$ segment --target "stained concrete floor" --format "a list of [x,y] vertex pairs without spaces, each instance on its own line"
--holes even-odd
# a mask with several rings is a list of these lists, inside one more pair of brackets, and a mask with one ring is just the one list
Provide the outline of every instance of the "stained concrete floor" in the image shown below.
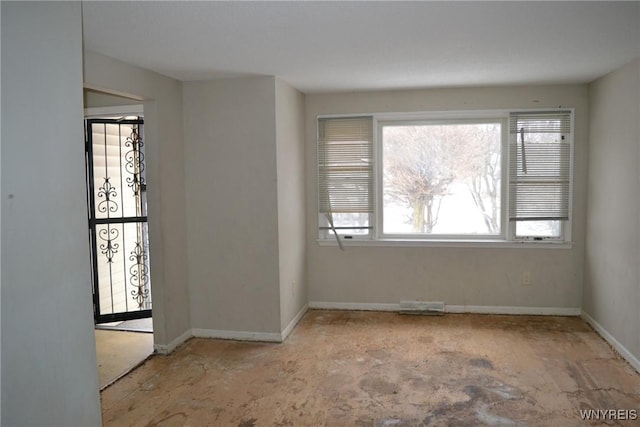
[[116,330],[108,330],[96,329],[95,333],[99,380],[101,389],[109,385],[143,361],[153,353],[153,334],[149,333],[132,332],[128,332]]
[[640,410],[640,375],[579,318],[561,317],[468,315],[448,315],[437,317],[404,316],[392,313],[329,311],[309,311],[284,344],[253,343],[193,338],[168,356],[156,356],[102,392],[104,426],[369,426],[448,426],[519,425],[542,426],[639,425],[639,420],[582,421],[580,409],[607,409]]

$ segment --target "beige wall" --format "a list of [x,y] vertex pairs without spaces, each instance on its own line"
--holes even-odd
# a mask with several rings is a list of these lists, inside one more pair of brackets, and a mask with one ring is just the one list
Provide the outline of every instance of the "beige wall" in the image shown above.
[[200,335],[245,336],[256,333],[276,339],[306,304],[304,188],[303,95],[289,85],[273,77],[252,77],[184,83],[184,115],[190,284],[192,328]]
[[640,163],[640,59],[597,80],[590,85],[590,141],[589,160],[587,238],[585,262],[585,280],[583,309],[590,316],[638,359],[640,359]]
[[97,426],[101,424],[98,378],[91,301],[91,281],[87,232],[82,113],[82,43],[81,6],[79,2],[50,3],[2,2],[2,128],[2,260],[2,310],[2,426]]
[[143,100],[145,120],[148,197],[148,212],[150,243],[150,257],[154,326],[154,340],[157,347],[161,350],[190,329],[190,310],[188,285],[185,195],[183,132],[182,125],[182,83],[160,75],[90,51],[84,51],[84,83],[86,88],[119,94]]
[[[307,95],[305,99],[307,239],[309,298],[311,302],[374,303],[396,304],[402,300],[418,300],[441,301],[451,305],[563,308],[577,308],[581,307],[584,247],[586,163],[588,130],[587,85],[563,85],[559,86],[536,86],[395,91]],[[347,247],[345,251],[317,244],[316,159],[316,119],[318,115],[457,110],[495,109],[556,108],[575,108],[575,170],[572,235],[574,242],[572,249],[518,248],[391,247]],[[521,284],[522,271],[531,272],[533,284],[529,287]]]
[[257,77],[203,82],[184,83],[184,114],[189,260],[192,328],[229,331],[278,333],[280,329],[276,147],[275,79],[271,77]]
[[301,93],[283,81],[276,79],[275,84],[277,166],[277,191],[280,291],[280,326],[283,331],[307,303],[306,268],[305,211],[304,137],[304,98]]

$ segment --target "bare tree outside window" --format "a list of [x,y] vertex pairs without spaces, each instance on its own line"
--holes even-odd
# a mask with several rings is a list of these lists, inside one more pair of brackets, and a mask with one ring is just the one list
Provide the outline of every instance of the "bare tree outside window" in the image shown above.
[[453,147],[456,151],[456,169],[458,176],[467,179],[467,185],[475,203],[482,213],[488,234],[498,234],[500,230],[500,202],[501,164],[501,128],[499,123],[486,123],[488,124],[458,125],[451,128],[453,134]]
[[431,233],[438,220],[440,201],[447,192],[449,184],[453,181],[451,151],[447,146],[446,136],[441,131],[434,135],[433,129],[423,126],[388,126],[383,129],[384,183],[384,195],[394,201],[402,203],[411,207],[413,230],[418,233]]
[[[383,125],[382,129],[383,187],[385,226],[392,229],[386,231],[402,230],[409,233],[444,234],[500,234],[501,125],[497,122],[479,123]],[[395,223],[400,221],[411,224],[410,230]],[[398,220],[399,212],[404,212],[405,219]]]

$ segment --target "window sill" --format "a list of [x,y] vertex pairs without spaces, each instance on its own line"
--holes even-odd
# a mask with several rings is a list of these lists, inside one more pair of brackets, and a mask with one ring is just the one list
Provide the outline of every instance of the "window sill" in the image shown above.
[[[517,241],[495,240],[425,240],[403,239],[380,239],[376,240],[354,239],[341,239],[343,246],[348,247],[436,247],[459,248],[498,248],[502,249],[509,248],[544,249],[571,249],[574,242],[545,241]],[[318,246],[338,246],[337,242],[335,238],[329,239],[317,239]]]

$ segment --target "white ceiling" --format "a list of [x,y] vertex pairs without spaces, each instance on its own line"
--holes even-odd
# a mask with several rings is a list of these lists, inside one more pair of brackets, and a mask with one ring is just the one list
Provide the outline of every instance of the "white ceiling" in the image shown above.
[[257,1],[202,2],[186,1],[157,2],[153,1],[128,2],[84,1],[84,48],[184,81],[255,75],[276,75],[305,93],[351,90],[588,82],[640,56],[640,1],[616,2],[404,2],[396,1],[362,2],[279,2]]

